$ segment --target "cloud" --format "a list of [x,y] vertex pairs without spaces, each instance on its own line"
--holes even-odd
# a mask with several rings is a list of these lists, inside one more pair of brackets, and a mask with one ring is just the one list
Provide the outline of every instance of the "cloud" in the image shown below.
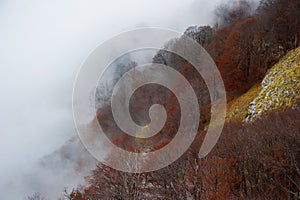
[[222,0],[207,1],[203,0],[163,0],[111,0],[107,1],[85,0],[47,0],[43,1],[35,0],[21,1],[11,0],[0,2],[0,71],[0,89],[1,93],[0,114],[1,125],[0,130],[1,137],[0,146],[1,165],[0,170],[0,199],[18,199],[27,195],[28,191],[22,188],[24,174],[32,172],[40,173],[35,164],[42,157],[56,150],[70,138],[76,134],[72,117],[71,102],[72,88],[78,69],[90,52],[99,44],[115,34],[136,27],[147,26],[166,27],[182,31],[190,25],[200,24],[207,24],[211,22],[211,13],[217,3]]

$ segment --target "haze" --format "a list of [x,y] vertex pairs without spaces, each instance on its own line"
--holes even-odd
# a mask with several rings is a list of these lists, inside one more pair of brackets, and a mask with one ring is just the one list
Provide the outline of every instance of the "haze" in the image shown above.
[[49,154],[58,148],[76,133],[72,117],[71,99],[72,95],[72,86],[79,68],[87,56],[99,44],[114,35],[133,28],[150,26],[170,28],[181,32],[191,25],[206,25],[212,23],[212,11],[221,0],[163,0],[111,0],[107,1],[85,0],[44,1],[34,0],[23,1],[9,0],[0,0],[0,70],[0,87],[1,91],[0,116],[1,123],[0,130],[1,137],[0,146],[1,165],[0,170],[0,199],[19,199],[28,195],[26,189],[22,189],[23,174],[28,171],[35,172],[33,163],[37,162],[43,156]]

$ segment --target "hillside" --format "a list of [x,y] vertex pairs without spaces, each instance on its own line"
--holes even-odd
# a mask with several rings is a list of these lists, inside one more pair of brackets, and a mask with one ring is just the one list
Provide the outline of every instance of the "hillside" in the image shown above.
[[[300,193],[300,90],[300,43],[298,39],[300,34],[300,0],[261,0],[257,9],[252,12],[251,1],[239,0],[234,4],[222,5],[216,9],[216,20],[214,26],[190,26],[181,37],[172,39],[154,55],[152,62],[170,66],[187,79],[197,98],[201,115],[197,134],[191,146],[179,159],[162,169],[146,173],[128,173],[113,169],[101,163],[86,177],[87,185],[77,187],[65,197],[70,200],[127,199],[240,199],[300,199]],[[167,114],[166,122],[161,130],[154,137],[135,139],[120,129],[114,119],[109,95],[105,96],[106,104],[100,104],[91,123],[99,123],[103,131],[113,144],[132,153],[148,152],[155,151],[171,143],[180,127],[181,109],[177,98],[171,91],[157,84],[140,87],[131,96],[129,108],[132,119],[138,124],[147,126],[149,122],[149,108],[156,103],[164,106]],[[218,90],[216,84],[214,98],[211,100],[208,88],[202,76],[198,74],[190,62],[166,49],[173,49],[180,46],[182,40],[185,36],[189,36],[202,45],[214,60],[224,81],[227,97],[227,110],[226,119],[221,136],[211,152],[203,159],[199,159],[199,150],[203,142],[211,116],[210,108],[213,102],[218,102]],[[84,149],[81,148],[77,155],[72,153],[79,144],[78,138],[72,141],[48,158],[45,164],[50,166],[60,162],[78,172],[88,170],[84,166],[94,166],[89,156],[85,157]],[[135,67],[129,63],[123,63],[120,73]],[[106,155],[110,159],[120,159],[113,150]],[[153,160],[147,158],[143,165],[153,165]],[[197,58],[202,52],[192,52]],[[128,165],[126,158],[120,158]],[[116,93],[125,91],[116,89]],[[135,72],[143,74],[143,70]],[[215,125],[219,125],[219,121],[215,121]],[[181,147],[176,146],[175,151]],[[215,78],[213,73],[210,78]]]
[[300,99],[300,48],[291,51],[285,56],[275,65],[271,68],[263,80],[261,84],[261,89],[257,96],[250,104],[248,110],[248,119],[253,119],[259,115],[271,110],[277,110],[284,109],[290,107],[296,109]]
[[[75,190],[69,195],[69,199],[75,200],[104,198],[111,199],[163,199],[167,197],[171,199],[241,199],[246,197],[250,199],[298,199],[300,187],[296,184],[300,182],[299,164],[300,152],[300,143],[299,126],[300,122],[299,95],[299,58],[300,48],[291,51],[269,70],[264,78],[241,96],[229,99],[227,116],[226,121],[221,137],[211,153],[204,159],[200,159],[197,155],[205,131],[200,130],[195,142],[181,158],[164,169],[149,173],[133,174],[117,171],[102,164],[98,165],[87,180],[90,185],[82,189]],[[126,185],[127,189],[123,190]]]
[[236,98],[232,99],[228,102],[227,122],[231,120],[236,120],[241,121],[246,119],[251,120],[255,119],[256,117],[265,113],[269,111],[276,110],[282,110],[291,107],[294,109],[296,109],[300,99],[300,48],[291,51],[286,55],[268,71],[266,75],[261,82],[257,83],[248,91],[240,96]]

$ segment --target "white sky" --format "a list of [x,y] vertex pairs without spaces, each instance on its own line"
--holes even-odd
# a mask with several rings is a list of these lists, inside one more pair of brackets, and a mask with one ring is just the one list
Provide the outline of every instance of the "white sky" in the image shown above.
[[17,181],[25,170],[30,170],[33,163],[45,154],[49,154],[56,149],[75,133],[71,107],[72,87],[77,71],[84,60],[95,47],[106,39],[123,31],[136,27],[148,26],[165,27],[181,31],[191,25],[205,25],[211,22],[212,12],[219,0],[97,0],[29,0],[25,1],[7,0],[0,0],[0,89],[1,93],[0,112],[0,157],[1,161],[0,170],[0,199],[6,199],[8,191],[4,191],[13,180]]

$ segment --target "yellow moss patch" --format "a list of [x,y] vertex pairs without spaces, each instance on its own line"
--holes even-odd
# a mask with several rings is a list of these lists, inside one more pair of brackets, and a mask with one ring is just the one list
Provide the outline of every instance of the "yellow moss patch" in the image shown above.
[[[263,80],[262,83],[258,83],[252,87],[249,91],[242,95],[228,102],[227,105],[226,122],[231,121],[242,121],[246,119],[253,119],[257,116],[267,111],[283,109],[289,107],[296,107],[299,100],[300,102],[300,47],[296,49],[291,51],[285,56],[275,65],[271,68]],[[207,123],[204,129],[207,129],[209,123]],[[218,124],[218,122],[214,122],[217,124],[209,124],[214,126]]]
[[229,102],[228,101],[227,107],[226,122],[232,120],[242,121],[243,120],[247,117],[248,113],[248,107],[250,103],[254,98],[258,96],[258,95],[261,90],[261,84],[259,83],[255,85],[254,85],[249,91],[239,97],[234,99]]
[[300,48],[291,51],[285,56],[275,65],[272,67],[265,77],[262,82],[262,89],[257,97],[250,103],[248,111],[250,115],[250,118],[252,118],[263,113],[267,111],[283,109],[289,107],[293,107],[297,105],[297,101],[299,101],[300,97]]

